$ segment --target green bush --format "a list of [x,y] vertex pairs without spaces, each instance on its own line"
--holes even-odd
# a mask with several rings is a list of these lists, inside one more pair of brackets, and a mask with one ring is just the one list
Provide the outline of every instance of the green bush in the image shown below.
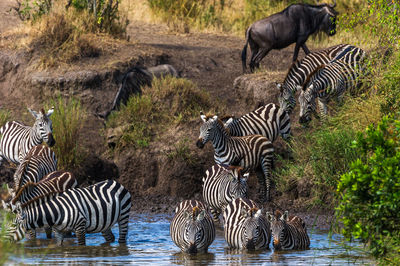
[[80,132],[86,120],[87,114],[81,105],[79,100],[73,98],[65,99],[60,96],[58,98],[49,102],[46,106],[54,106],[55,108],[54,112],[51,117],[53,124],[53,133],[56,143],[53,149],[56,154],[58,162],[58,167],[61,169],[71,169],[79,166],[83,159],[83,152],[79,143]]
[[139,148],[148,146],[150,142],[159,131],[165,130],[169,127],[198,115],[201,110],[207,110],[210,106],[210,98],[208,94],[198,88],[190,81],[183,79],[168,76],[161,79],[154,79],[151,87],[144,87],[141,95],[134,95],[130,97],[126,105],[122,105],[119,111],[111,113],[106,125],[109,128],[124,127],[123,133],[116,148],[121,148],[127,145],[133,145]]
[[337,209],[337,215],[343,223],[342,233],[348,238],[357,238],[368,244],[372,252],[376,256],[384,256],[388,253],[395,253],[399,251],[400,238],[398,238],[400,231],[400,141],[400,121],[389,118],[386,115],[377,126],[370,125],[364,133],[359,133],[352,146],[354,150],[356,150],[360,157],[352,163],[349,171],[341,176],[337,189],[340,199]]

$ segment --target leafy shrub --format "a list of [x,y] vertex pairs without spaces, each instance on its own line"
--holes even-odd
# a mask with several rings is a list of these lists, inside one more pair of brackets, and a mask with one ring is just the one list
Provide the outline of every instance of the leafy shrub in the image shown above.
[[83,152],[80,148],[79,142],[78,142],[81,129],[85,123],[87,115],[80,103],[80,101],[73,98],[67,99],[63,99],[61,96],[54,100],[51,100],[48,106],[54,106],[55,110],[51,117],[53,124],[53,133],[56,143],[53,149],[55,151],[60,169],[70,169],[79,166],[83,159]]
[[398,244],[400,244],[400,238],[398,238],[400,231],[400,168],[400,121],[389,118],[386,115],[377,126],[370,125],[364,133],[359,133],[352,146],[359,153],[359,158],[352,163],[348,172],[342,175],[337,188],[340,198],[339,206],[337,208],[337,214],[343,223],[342,233],[348,238],[353,237],[359,239],[368,244],[372,252],[375,256],[383,256],[387,253],[398,252]]
[[0,127],[2,127],[6,122],[10,120],[11,115],[9,111],[8,110],[0,109]]
[[38,19],[43,15],[49,13],[51,9],[53,3],[52,0],[16,0],[18,6],[14,8],[17,12],[21,20],[25,21],[28,20],[32,20],[34,21]]
[[201,110],[206,110],[210,105],[210,97],[204,91],[197,89],[195,85],[190,81],[183,79],[168,76],[161,79],[154,79],[151,87],[144,87],[142,95],[134,95],[130,97],[126,105],[122,105],[119,111],[111,113],[107,123],[107,128],[115,128],[119,126],[127,126],[116,148],[121,148],[127,145],[132,144],[137,147],[147,147],[156,133],[161,130],[165,130],[170,126],[189,119],[195,115],[197,116]]

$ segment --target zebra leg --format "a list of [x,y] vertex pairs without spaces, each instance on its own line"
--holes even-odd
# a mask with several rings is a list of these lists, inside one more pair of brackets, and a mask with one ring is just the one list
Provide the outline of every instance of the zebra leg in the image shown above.
[[75,231],[75,234],[78,240],[78,245],[85,245],[86,243],[85,234],[86,236],[86,222],[87,221],[83,220],[78,224],[77,224],[74,231]]
[[265,200],[268,201],[270,200],[270,192],[271,174],[272,167],[274,163],[273,153],[271,155],[263,157],[261,161],[262,165],[263,176],[265,177],[264,182],[266,191],[265,194]]
[[319,109],[321,114],[321,118],[324,119],[326,119],[327,115],[327,106],[326,102],[322,100],[319,98],[318,97],[318,101]]
[[36,230],[33,229],[28,231],[29,235],[29,239],[31,240],[35,240],[36,238]]
[[102,234],[105,239],[107,243],[110,243],[115,241],[115,237],[112,232],[110,227],[109,229],[108,227],[108,229],[102,232]]
[[45,230],[46,235],[47,239],[51,239],[52,237],[52,228],[50,227],[46,227]]
[[126,238],[128,231],[129,213],[124,217],[122,218],[118,221],[119,229],[119,238],[118,242],[121,243],[126,243]]
[[53,228],[53,230],[57,243],[57,245],[61,246],[63,242],[64,238],[64,234],[60,231],[56,229]]
[[265,201],[266,199],[266,186],[264,174],[262,171],[256,171],[257,176],[259,185],[260,186],[259,191],[259,192],[261,195],[261,201]]

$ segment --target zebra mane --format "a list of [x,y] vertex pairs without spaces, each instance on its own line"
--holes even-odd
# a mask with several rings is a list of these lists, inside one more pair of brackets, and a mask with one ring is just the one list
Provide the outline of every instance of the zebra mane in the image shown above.
[[319,66],[309,74],[303,84],[302,89],[304,91],[306,90],[307,86],[307,85],[311,79],[314,75],[315,74],[320,70],[326,67],[326,66],[327,65],[323,64]]
[[64,192],[65,191],[59,190],[55,191],[49,192],[48,193],[38,196],[30,200],[23,204],[21,204],[21,207],[24,208],[40,200],[49,196]]
[[230,132],[229,129],[227,129],[221,119],[218,118],[217,121],[223,131],[229,136],[230,136]]
[[23,186],[19,188],[16,192],[16,194],[14,198],[12,200],[12,204],[15,204],[16,202],[24,191],[30,187],[35,187],[36,185],[37,184],[33,182],[29,182],[27,183]]
[[[33,156],[31,152],[29,152],[25,157],[23,162],[24,164],[22,169],[21,172],[22,173],[24,173],[28,167]],[[19,179],[18,184],[16,182],[15,186],[16,185],[15,189],[17,193],[19,189],[22,181],[22,174],[21,175]]]

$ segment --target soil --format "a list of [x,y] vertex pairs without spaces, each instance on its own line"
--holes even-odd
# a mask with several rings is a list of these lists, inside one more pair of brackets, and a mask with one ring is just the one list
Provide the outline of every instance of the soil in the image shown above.
[[[116,43],[100,56],[79,61],[70,66],[38,71],[33,67],[38,57],[38,50],[0,48],[0,108],[11,110],[13,119],[23,121],[27,124],[32,123],[32,119],[26,111],[26,107],[40,109],[49,97],[59,93],[64,96],[74,95],[79,98],[88,111],[89,116],[78,141],[84,148],[87,155],[82,167],[73,170],[82,184],[89,184],[108,178],[115,178],[131,191],[133,198],[133,211],[171,213],[179,201],[190,198],[201,199],[201,181],[206,169],[213,164],[213,148],[208,144],[202,151],[195,147],[200,123],[200,119],[186,122],[160,133],[155,140],[146,148],[140,149],[128,148],[120,152],[110,152],[104,132],[104,120],[96,116],[109,108],[125,73],[134,66],[139,65],[149,67],[159,64],[171,64],[177,69],[181,77],[191,80],[200,88],[209,92],[216,105],[228,106],[228,114],[244,114],[253,110],[260,105],[276,101],[277,91],[272,83],[282,82],[291,62],[293,46],[280,50],[271,51],[262,63],[263,70],[256,74],[242,76],[241,53],[244,43],[244,38],[205,33],[172,34],[166,26],[151,24],[139,21],[132,21],[128,27],[129,41]],[[305,184],[298,184],[289,195],[280,195],[274,190],[274,200],[263,207],[270,209],[288,209],[292,212],[300,212],[311,225],[315,219],[321,228],[330,224],[331,215],[317,215],[325,211],[315,207],[311,213],[301,204],[309,198],[309,186]],[[9,30],[22,25],[14,12],[6,13],[1,11],[0,24],[0,40],[10,36]],[[181,139],[188,139],[191,160],[170,156]],[[274,144],[278,154],[288,157],[287,146],[281,140]],[[3,182],[10,182],[12,172],[9,167],[1,171]],[[257,185],[255,176],[250,178],[251,197],[257,197],[256,189]],[[8,10],[14,2],[10,0],[1,0],[0,10]],[[301,132],[297,123],[298,117],[294,116],[292,127],[295,135]],[[300,53],[299,58],[305,55]]]

